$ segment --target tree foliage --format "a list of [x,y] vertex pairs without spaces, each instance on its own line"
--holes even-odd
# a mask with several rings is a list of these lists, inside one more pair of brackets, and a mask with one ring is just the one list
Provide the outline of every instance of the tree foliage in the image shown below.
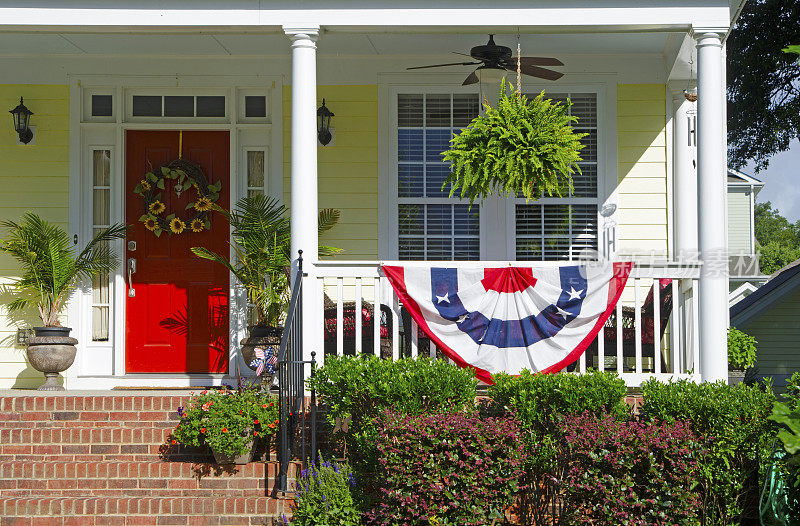
[[496,109],[484,103],[484,114],[476,118],[452,140],[450,149],[442,153],[444,160],[452,162],[452,170],[443,187],[451,185],[450,194],[451,198],[460,188],[460,197],[469,199],[470,203],[490,195],[514,196],[521,195],[528,199],[535,199],[545,196],[563,196],[572,189],[572,173],[581,173],[578,164],[582,159],[578,153],[583,146],[579,140],[587,134],[576,133],[571,126],[578,118],[569,115],[569,101],[565,104],[546,99],[543,92],[531,100],[514,92],[509,93],[504,81],[501,85],[500,96]]
[[755,235],[760,255],[760,271],[764,274],[771,274],[799,258],[800,258],[800,221],[793,224],[780,214],[778,210],[772,208],[771,202],[757,203],[754,209],[754,217]]
[[792,140],[800,138],[800,65],[795,54],[785,53],[784,49],[793,50],[800,41],[800,0],[749,0],[727,41],[728,81],[728,130],[729,164],[734,167],[740,167],[749,162],[754,162],[757,171],[767,167],[770,156],[788,149]]

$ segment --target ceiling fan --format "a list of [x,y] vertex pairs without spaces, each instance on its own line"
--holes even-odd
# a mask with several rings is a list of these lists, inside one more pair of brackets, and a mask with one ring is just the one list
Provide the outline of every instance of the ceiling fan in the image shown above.
[[[483,72],[516,71],[517,67],[517,58],[512,56],[512,51],[509,47],[498,45],[494,42],[493,35],[490,34],[488,44],[476,46],[471,49],[469,54],[453,52],[460,55],[467,56],[475,60],[468,62],[459,62],[406,68],[410,70],[423,69],[450,66],[459,66],[476,65],[479,67],[469,75],[461,85],[468,85],[478,83],[480,79],[478,75]],[[564,66],[562,62],[556,58],[542,57],[520,57],[520,70],[522,74],[547,80],[556,80],[562,77],[562,73],[538,66]]]

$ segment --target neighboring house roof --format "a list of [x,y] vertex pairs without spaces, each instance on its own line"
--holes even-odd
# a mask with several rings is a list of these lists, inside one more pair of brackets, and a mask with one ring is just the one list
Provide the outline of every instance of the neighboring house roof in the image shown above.
[[727,183],[728,187],[752,187],[753,191],[757,195],[764,186],[764,182],[754,177],[729,167],[727,175],[728,176]]
[[742,300],[757,290],[759,287],[749,282],[744,282],[735,289],[729,293],[729,307],[734,305]]
[[741,326],[756,318],[771,308],[785,298],[800,289],[800,258],[774,273],[764,285],[731,307],[730,311],[731,325],[736,326]]

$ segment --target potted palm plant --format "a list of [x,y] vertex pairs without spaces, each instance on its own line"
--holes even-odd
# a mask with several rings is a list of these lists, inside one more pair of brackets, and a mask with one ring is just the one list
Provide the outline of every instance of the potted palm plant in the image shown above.
[[8,235],[0,244],[0,251],[8,253],[19,262],[22,268],[22,275],[9,287],[16,298],[7,305],[10,312],[20,311],[32,304],[36,305],[43,326],[33,328],[35,335],[27,340],[27,358],[33,368],[45,374],[46,381],[38,390],[64,390],[57,382],[58,374],[71,366],[75,357],[77,340],[69,336],[71,328],[61,326],[59,316],[69,296],[81,279],[92,280],[115,269],[118,263],[109,245],[111,240],[125,238],[127,226],[117,224],[103,229],[77,254],[69,235],[61,228],[30,212],[25,214],[20,222],[5,221],[1,224],[8,229]]
[[[290,226],[286,207],[273,198],[260,195],[254,195],[241,198],[231,212],[214,205],[216,210],[226,215],[231,225],[233,259],[201,247],[193,247],[191,251],[198,256],[224,265],[236,278],[246,291],[250,309],[249,320],[249,338],[242,343],[242,357],[249,366],[260,373],[267,366],[267,372],[271,373],[266,354],[275,355],[282,331],[281,323],[289,302],[289,269],[292,258],[290,251]],[[320,234],[330,229],[339,221],[339,211],[331,209],[320,210],[318,221]],[[341,249],[325,246],[319,246],[320,257],[338,253]]]

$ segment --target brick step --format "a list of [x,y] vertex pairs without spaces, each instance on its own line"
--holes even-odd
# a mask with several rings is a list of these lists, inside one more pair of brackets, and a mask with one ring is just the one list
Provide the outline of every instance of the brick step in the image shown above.
[[112,423],[104,427],[0,427],[0,444],[9,445],[23,445],[76,444],[158,445],[166,443],[167,439],[178,423],[173,421],[160,424],[149,422],[136,423],[139,425],[127,425]]
[[15,461],[0,465],[0,497],[39,495],[50,496],[169,496],[264,496],[274,491],[278,462],[255,462],[244,466],[222,465],[207,463],[145,462],[68,462],[48,461],[35,463]]
[[[65,497],[61,498],[45,497],[15,497],[11,498],[0,498],[0,526],[43,524],[50,526],[71,525],[230,525],[238,524],[249,525],[282,524],[279,518],[284,512],[289,516],[290,500],[264,497],[151,497],[137,498],[115,497]],[[45,522],[46,517],[52,519]]]
[[[0,396],[0,415],[12,413],[20,414],[24,412],[27,416],[25,420],[47,420],[51,412],[72,412],[89,413],[79,418],[88,420],[97,419],[108,419],[96,413],[155,412],[174,412],[188,401],[190,394],[176,396],[159,394],[149,395],[118,395],[100,393],[87,396],[64,394],[35,395],[31,396]],[[73,415],[65,415],[71,419]]]

